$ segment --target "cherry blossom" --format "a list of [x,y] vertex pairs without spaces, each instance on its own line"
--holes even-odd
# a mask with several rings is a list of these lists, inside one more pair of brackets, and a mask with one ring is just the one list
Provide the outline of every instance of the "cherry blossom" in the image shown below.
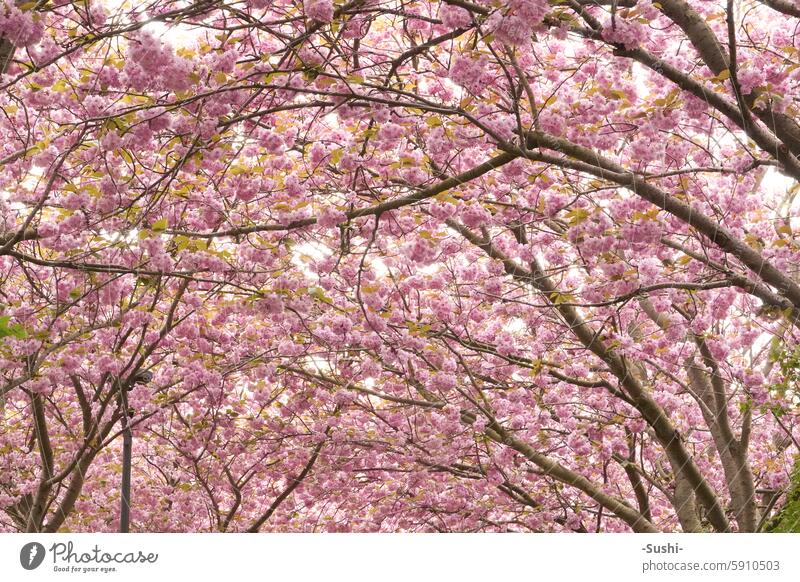
[[132,531],[520,531],[751,532],[767,530],[786,502],[800,443],[798,321],[800,309],[797,182],[800,177],[796,67],[798,13],[791,2],[670,0],[626,2],[260,0],[227,4],[155,1],[150,3],[4,3],[0,8],[0,419],[0,531],[116,531],[119,518],[122,436],[127,424],[133,439]]

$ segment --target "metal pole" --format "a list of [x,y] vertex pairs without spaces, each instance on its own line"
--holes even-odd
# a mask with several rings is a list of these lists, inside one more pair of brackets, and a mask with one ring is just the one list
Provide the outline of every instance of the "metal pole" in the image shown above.
[[146,384],[153,379],[153,373],[148,370],[140,370],[133,375],[128,383],[122,384],[118,379],[119,387],[119,394],[122,411],[121,423],[122,427],[123,445],[122,474],[120,520],[120,533],[128,533],[130,525],[131,476],[132,454],[132,433],[129,421],[131,415],[128,406],[127,392],[137,384]]
[[123,447],[122,472],[121,498],[120,521],[120,533],[129,533],[130,511],[131,482],[132,444],[132,434],[128,420],[127,393],[122,389],[121,396],[123,405],[122,425]]

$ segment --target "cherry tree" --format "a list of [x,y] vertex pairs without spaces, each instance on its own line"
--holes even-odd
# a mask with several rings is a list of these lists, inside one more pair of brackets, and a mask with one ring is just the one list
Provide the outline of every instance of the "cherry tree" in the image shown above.
[[792,468],[800,449],[798,394],[800,296],[798,182],[800,178],[800,5],[793,0],[349,0],[117,0],[2,2],[0,21],[0,531],[114,531],[118,526],[122,436],[127,425],[134,436],[132,522],[135,531],[763,531],[790,496]]

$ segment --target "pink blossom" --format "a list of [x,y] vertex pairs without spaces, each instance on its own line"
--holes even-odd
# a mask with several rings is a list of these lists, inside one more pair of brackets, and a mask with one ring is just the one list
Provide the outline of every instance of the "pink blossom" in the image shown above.
[[4,0],[0,6],[0,36],[4,37],[15,45],[28,47],[38,43],[42,36],[44,28],[40,14],[31,10],[23,12],[17,7],[15,3],[8,0]]
[[304,0],[303,5],[307,17],[321,22],[329,22],[333,19],[334,9],[332,0]]
[[455,83],[463,87],[474,94],[480,94],[483,90],[482,77],[486,61],[485,56],[481,56],[474,58],[467,56],[457,55],[453,60],[449,72],[450,79]]
[[439,16],[445,26],[455,29],[467,27],[472,21],[472,17],[469,11],[461,7],[452,5],[442,2],[439,8]]
[[436,258],[437,254],[436,248],[434,246],[430,241],[420,237],[416,237],[403,248],[404,254],[411,260],[417,263],[425,264],[429,264]]
[[323,228],[332,228],[345,221],[347,217],[346,213],[332,206],[329,206],[322,209],[317,216],[317,224]]
[[459,214],[462,221],[467,227],[474,228],[484,225],[491,220],[491,215],[486,208],[479,204],[468,204],[460,207],[460,211]]
[[385,123],[379,128],[378,137],[383,140],[389,142],[395,142],[401,139],[405,133],[403,127],[394,123]]

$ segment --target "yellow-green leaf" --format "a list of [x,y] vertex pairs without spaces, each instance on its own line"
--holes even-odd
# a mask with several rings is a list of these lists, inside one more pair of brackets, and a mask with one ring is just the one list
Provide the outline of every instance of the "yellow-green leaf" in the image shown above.
[[165,230],[169,226],[167,218],[163,218],[158,220],[151,225],[152,230],[157,232]]

